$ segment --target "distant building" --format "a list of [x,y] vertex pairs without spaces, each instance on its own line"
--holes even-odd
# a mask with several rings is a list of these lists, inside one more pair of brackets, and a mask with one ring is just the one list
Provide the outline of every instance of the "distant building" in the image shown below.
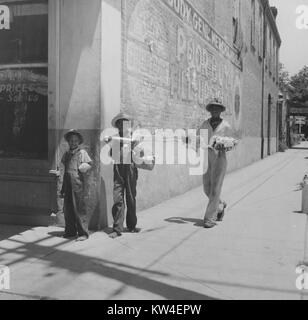
[[290,148],[292,147],[303,139],[308,139],[308,103],[303,103],[290,100],[286,99],[285,103],[287,108],[287,121],[286,121],[288,125],[287,129],[288,145]]
[[[5,1],[10,11],[10,30],[0,30],[0,190],[0,221],[7,222],[38,224],[47,223],[51,213],[57,210],[57,180],[49,170],[55,170],[65,147],[62,136],[67,129],[75,128],[83,131],[89,151],[96,163],[88,189],[88,209],[92,227],[99,228],[110,223],[110,210],[112,203],[112,167],[100,165],[100,133],[110,126],[111,118],[122,109],[131,113],[143,127],[152,129],[161,128],[196,128],[207,115],[202,106],[214,98],[220,98],[228,108],[224,116],[232,125],[234,135],[240,139],[239,147],[229,155],[230,170],[240,168],[271,154],[277,151],[279,130],[277,117],[278,103],[278,66],[281,41],[275,20],[278,11],[270,7],[267,0],[107,0],[48,0],[34,1]],[[189,176],[187,165],[158,165],[152,173],[140,172],[138,187],[138,209],[149,207],[201,184],[201,177]]]

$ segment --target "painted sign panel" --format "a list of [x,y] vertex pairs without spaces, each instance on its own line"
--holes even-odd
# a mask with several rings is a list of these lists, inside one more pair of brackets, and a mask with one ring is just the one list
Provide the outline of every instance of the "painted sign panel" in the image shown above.
[[224,57],[231,61],[237,66],[241,69],[241,61],[239,57],[238,52],[225,41],[223,37],[219,35],[193,6],[186,0],[162,0],[182,21],[189,26],[196,32],[205,40],[209,43],[221,53],[222,53]]
[[227,43],[206,21],[188,1],[154,0],[136,0],[127,20],[126,67],[126,85],[124,89],[124,101],[130,107],[130,111],[146,125],[151,127],[186,128],[195,128],[207,116],[204,106],[214,98],[221,100],[228,107],[225,116],[236,131],[240,131],[242,110],[241,105],[241,62],[238,58],[235,51]]

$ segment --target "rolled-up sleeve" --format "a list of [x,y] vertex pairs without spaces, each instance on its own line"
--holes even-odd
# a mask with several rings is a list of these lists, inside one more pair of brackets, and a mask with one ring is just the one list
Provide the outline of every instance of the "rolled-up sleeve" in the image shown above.
[[92,161],[92,160],[88,154],[85,150],[82,150],[81,155],[82,156],[81,161],[83,163],[91,163]]

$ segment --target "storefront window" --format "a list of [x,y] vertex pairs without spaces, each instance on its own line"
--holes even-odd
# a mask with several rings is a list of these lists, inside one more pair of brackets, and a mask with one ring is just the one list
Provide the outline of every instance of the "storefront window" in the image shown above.
[[19,1],[0,3],[8,7],[10,14],[9,29],[0,29],[0,158],[39,159],[48,159],[48,153],[48,1]]

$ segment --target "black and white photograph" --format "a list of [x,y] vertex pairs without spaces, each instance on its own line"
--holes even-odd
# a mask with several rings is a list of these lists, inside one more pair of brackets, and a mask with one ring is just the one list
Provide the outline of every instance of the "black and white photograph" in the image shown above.
[[83,301],[102,301],[102,316],[118,319],[182,316],[203,317],[213,301],[233,301],[308,300],[308,0],[0,0],[0,301]]

